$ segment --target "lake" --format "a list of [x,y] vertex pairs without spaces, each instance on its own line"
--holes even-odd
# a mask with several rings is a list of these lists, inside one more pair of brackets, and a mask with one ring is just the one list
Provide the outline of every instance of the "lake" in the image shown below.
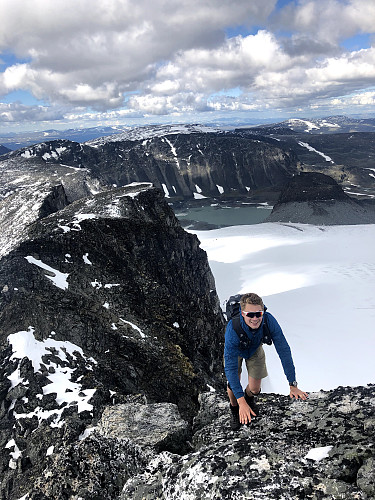
[[273,206],[264,203],[262,204],[245,204],[238,206],[233,206],[212,204],[208,206],[194,207],[175,209],[175,214],[183,227],[191,229],[212,229],[220,227],[239,225],[248,225],[262,223],[270,214]]

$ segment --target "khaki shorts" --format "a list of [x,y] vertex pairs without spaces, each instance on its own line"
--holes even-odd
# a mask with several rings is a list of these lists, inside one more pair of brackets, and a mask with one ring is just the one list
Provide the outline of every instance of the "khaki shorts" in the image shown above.
[[[266,365],[265,353],[262,344],[259,347],[251,357],[246,359],[245,360],[248,375],[255,379],[260,379],[264,378],[268,376]],[[239,379],[241,374],[243,358],[238,357],[238,367]]]

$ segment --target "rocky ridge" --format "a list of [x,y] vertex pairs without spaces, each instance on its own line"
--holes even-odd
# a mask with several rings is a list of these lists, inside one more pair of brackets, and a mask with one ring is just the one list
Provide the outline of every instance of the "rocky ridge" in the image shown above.
[[[370,499],[375,497],[374,440],[374,412],[375,400],[374,385],[356,388],[340,387],[333,391],[312,393],[306,402],[293,402],[286,396],[269,394],[259,397],[260,415],[254,418],[249,426],[243,426],[238,432],[230,431],[228,402],[224,396],[213,391],[200,394],[200,409],[190,429],[189,449],[186,449],[187,423],[179,417],[173,405],[160,404],[148,405],[142,401],[112,406],[106,409],[101,419],[90,435],[73,444],[60,441],[46,461],[46,467],[27,497],[34,500],[48,498],[64,499],[79,498],[87,499],[102,498],[125,500],[224,499],[344,499]],[[163,449],[162,442],[169,438],[175,449]]]
[[298,160],[294,154],[271,139],[250,138],[228,133],[191,131],[191,133],[165,135],[156,135],[136,140],[127,139],[88,143],[83,145],[66,140],[52,141],[21,149],[3,157],[0,167],[9,171],[8,162],[18,163],[27,160],[31,169],[35,162],[39,165],[44,164],[47,170],[51,170],[57,165],[79,169],[87,169],[88,174],[106,187],[120,187],[133,182],[150,182],[164,192],[165,196],[171,200],[188,200],[207,197],[230,198],[241,196],[247,198],[252,191],[280,189],[297,170]]
[[[144,403],[172,403],[187,422],[191,422],[198,409],[198,394],[209,387],[222,387],[223,319],[206,255],[195,236],[184,232],[160,191],[145,183],[103,192],[76,201],[25,228],[21,241],[0,260],[0,336],[1,354],[0,411],[1,475],[0,498],[15,500],[29,492],[31,478],[38,479],[61,442],[67,450],[72,450],[97,422],[107,405],[131,403],[133,395],[140,394]],[[126,452],[103,445],[109,457]],[[167,439],[161,449],[177,450]],[[129,443],[129,453],[137,455],[136,447]]]
[[324,174],[311,172],[301,172],[293,177],[281,193],[278,201],[265,221],[270,222],[290,222],[323,225],[370,224],[375,223],[375,204],[361,204],[350,198],[332,178]]

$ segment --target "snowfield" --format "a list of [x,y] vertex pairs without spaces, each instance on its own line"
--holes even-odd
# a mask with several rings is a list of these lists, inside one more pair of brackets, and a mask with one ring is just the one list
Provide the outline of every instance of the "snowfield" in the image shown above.
[[[254,292],[261,295],[268,309],[278,320],[291,347],[300,389],[307,391],[331,390],[338,386],[357,386],[375,382],[374,360],[375,356],[375,225],[331,226],[319,226],[299,224],[263,223],[249,226],[237,226],[208,231],[193,231],[201,241],[201,247],[207,252],[222,307],[225,311],[225,302],[229,296],[237,293]],[[275,347],[264,345],[269,376],[263,381],[262,392],[290,393]],[[242,384],[246,386],[246,377],[243,370]]]

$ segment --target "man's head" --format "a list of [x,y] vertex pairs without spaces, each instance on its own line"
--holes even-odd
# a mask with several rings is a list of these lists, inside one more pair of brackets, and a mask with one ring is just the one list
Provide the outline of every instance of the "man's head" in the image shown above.
[[247,293],[242,295],[240,301],[241,313],[243,317],[245,322],[250,328],[255,329],[259,328],[261,323],[264,311],[264,305],[262,299],[257,294],[253,293]]

